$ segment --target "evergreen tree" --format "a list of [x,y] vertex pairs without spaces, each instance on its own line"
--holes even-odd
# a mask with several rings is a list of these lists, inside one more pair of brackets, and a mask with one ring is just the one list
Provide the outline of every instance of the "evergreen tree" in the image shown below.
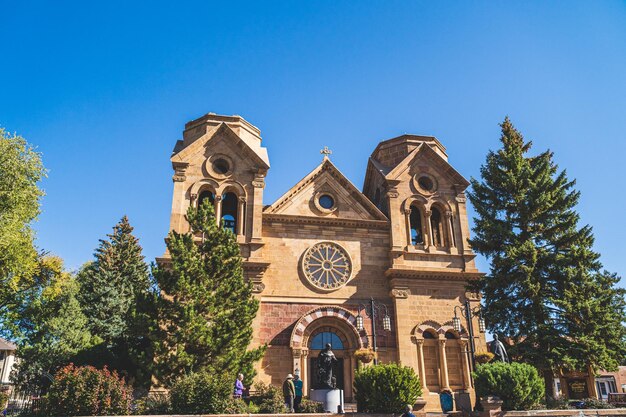
[[157,379],[168,386],[177,378],[187,373],[204,371],[235,376],[238,372],[253,375],[253,363],[261,357],[264,351],[263,347],[252,350],[247,350],[252,338],[252,323],[260,303],[253,297],[251,283],[244,279],[239,246],[232,232],[216,225],[212,206],[206,202],[198,209],[191,207],[187,214],[191,232],[182,234],[172,231],[167,242],[167,247],[171,258],[170,263],[153,268],[153,274],[162,292],[158,309],[160,324],[154,337]]
[[95,260],[82,268],[78,275],[81,288],[79,298],[83,310],[89,321],[89,327],[92,333],[100,338],[103,342],[88,351],[83,352],[75,358],[76,363],[100,367],[105,365],[123,372],[137,384],[149,384],[149,364],[152,360],[148,332],[153,316],[150,311],[154,303],[154,296],[148,269],[143,257],[141,247],[126,216],[114,226],[112,234],[108,235],[108,239],[100,240],[100,244],[95,253]]
[[49,384],[51,376],[61,367],[68,364],[75,355],[98,342],[89,332],[87,319],[81,310],[77,297],[79,287],[74,277],[63,269],[63,263],[60,258],[52,256],[42,256],[36,274],[39,286],[21,294],[20,307],[16,314],[16,323],[20,331],[18,343],[16,370],[12,377],[22,390],[35,392]]
[[475,289],[481,291],[485,297],[486,316],[490,329],[514,340],[510,355],[541,368],[547,377],[560,368],[586,370],[589,365],[594,368],[613,369],[626,357],[625,290],[616,287],[619,277],[603,271],[598,254],[593,251],[593,234],[590,226],[578,227],[579,216],[575,210],[580,194],[574,188],[575,181],[569,181],[564,170],[559,172],[550,150],[530,157],[531,146],[506,118],[502,124],[501,149],[496,152],[490,151],[481,170],[482,183],[472,178],[472,190],[468,195],[479,216],[475,219],[474,238],[469,241],[475,251],[487,257],[491,264],[490,273],[474,284]]

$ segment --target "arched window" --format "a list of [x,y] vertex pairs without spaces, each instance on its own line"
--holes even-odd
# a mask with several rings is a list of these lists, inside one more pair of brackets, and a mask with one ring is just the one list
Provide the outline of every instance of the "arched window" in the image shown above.
[[422,244],[424,243],[422,230],[422,225],[421,212],[417,207],[411,206],[410,213],[410,222],[411,242],[413,245]]
[[428,330],[427,330],[423,332],[423,338],[426,339],[437,339],[437,337],[432,331]]
[[441,213],[438,208],[432,208],[431,211],[431,219],[430,217],[432,232],[433,236],[432,237],[434,246],[444,246],[444,238],[443,225]]
[[457,335],[454,333],[450,331],[447,331],[445,334],[445,338],[448,339],[458,339]]
[[230,230],[235,234],[237,233],[238,213],[238,199],[235,193],[229,192],[224,194],[222,200],[221,223],[223,227]]
[[321,332],[314,336],[310,344],[310,349],[319,350],[323,349],[327,343],[331,344],[333,350],[343,350],[344,348],[343,344],[341,340],[337,334],[330,332]]
[[209,190],[205,189],[205,190],[201,191],[199,196],[198,199],[198,207],[202,205],[202,204],[206,199],[212,205],[214,204],[215,198],[214,193]]

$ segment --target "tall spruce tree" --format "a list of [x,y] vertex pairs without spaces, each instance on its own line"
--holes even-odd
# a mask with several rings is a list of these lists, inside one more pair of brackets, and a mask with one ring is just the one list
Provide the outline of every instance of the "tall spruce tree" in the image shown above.
[[487,257],[491,264],[489,274],[474,284],[484,295],[487,321],[490,329],[514,340],[511,355],[543,370],[547,380],[559,368],[587,370],[588,365],[595,369],[615,369],[626,357],[626,335],[625,290],[616,286],[620,278],[603,270],[598,255],[592,248],[594,239],[590,226],[578,227],[579,216],[575,210],[580,194],[574,189],[575,181],[568,180],[565,171],[559,171],[549,150],[534,156],[529,155],[531,146],[506,118],[501,125],[501,150],[490,151],[481,170],[482,182],[472,178],[472,190],[468,195],[479,217],[475,218],[474,238],[469,241],[475,251]]
[[193,372],[207,371],[235,376],[240,371],[252,377],[254,362],[260,359],[264,351],[264,347],[248,350],[252,337],[252,322],[258,310],[259,302],[253,297],[251,283],[244,278],[239,247],[232,232],[216,225],[213,207],[206,201],[197,209],[191,207],[187,214],[191,232],[182,234],[172,231],[166,244],[172,261],[154,268],[153,274],[162,293],[158,309],[160,325],[155,336],[155,358],[157,377],[162,384],[169,385],[182,375]]
[[88,319],[89,327],[92,333],[101,339],[101,343],[89,351],[84,352],[75,359],[77,363],[98,366],[105,365],[124,372],[140,385],[149,383],[149,371],[147,367],[151,360],[148,328],[153,317],[150,312],[154,295],[147,265],[144,260],[141,248],[126,215],[114,226],[112,234],[107,235],[108,239],[103,239],[95,252],[95,260],[82,268],[77,277],[81,287],[79,298],[83,310]]

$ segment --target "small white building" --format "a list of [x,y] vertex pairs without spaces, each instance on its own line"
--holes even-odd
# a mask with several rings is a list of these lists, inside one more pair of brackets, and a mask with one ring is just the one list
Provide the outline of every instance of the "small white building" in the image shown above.
[[6,385],[10,383],[9,377],[15,363],[15,352],[18,347],[14,344],[4,339],[0,338],[0,385]]

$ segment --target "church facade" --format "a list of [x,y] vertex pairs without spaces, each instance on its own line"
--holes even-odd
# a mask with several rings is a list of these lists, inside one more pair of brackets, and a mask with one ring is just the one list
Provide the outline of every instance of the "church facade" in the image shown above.
[[[375,348],[379,363],[395,362],[412,367],[421,379],[428,410],[440,410],[438,394],[445,389],[474,398],[470,373],[472,368],[469,335],[463,318],[460,333],[453,328],[455,308],[468,302],[472,308],[479,305],[479,295],[465,291],[467,282],[480,276],[474,264],[474,254],[468,245],[469,231],[464,190],[470,184],[449,163],[444,146],[435,137],[406,135],[380,142],[369,158],[362,191],[355,187],[331,161],[326,152],[320,164],[275,202],[264,201],[265,178],[270,168],[268,152],[261,144],[260,130],[239,116],[223,116],[210,113],[186,124],[182,140],[177,141],[171,160],[174,171],[170,230],[188,231],[185,214],[189,206],[208,199],[215,205],[216,217],[237,236],[244,262],[244,272],[261,304],[254,325],[254,345],[268,344],[264,358],[257,364],[258,380],[279,385],[288,373],[299,374],[303,380],[305,396],[314,383],[317,355],[326,343],[331,343],[338,360],[334,372],[337,386],[343,389],[347,402],[353,399],[352,383],[355,371],[364,364],[355,359],[355,351]],[[473,341],[477,351],[486,351],[485,336],[477,331]],[[372,299],[375,305],[375,321],[371,316]],[[474,318],[474,329],[478,329],[478,320]]]

